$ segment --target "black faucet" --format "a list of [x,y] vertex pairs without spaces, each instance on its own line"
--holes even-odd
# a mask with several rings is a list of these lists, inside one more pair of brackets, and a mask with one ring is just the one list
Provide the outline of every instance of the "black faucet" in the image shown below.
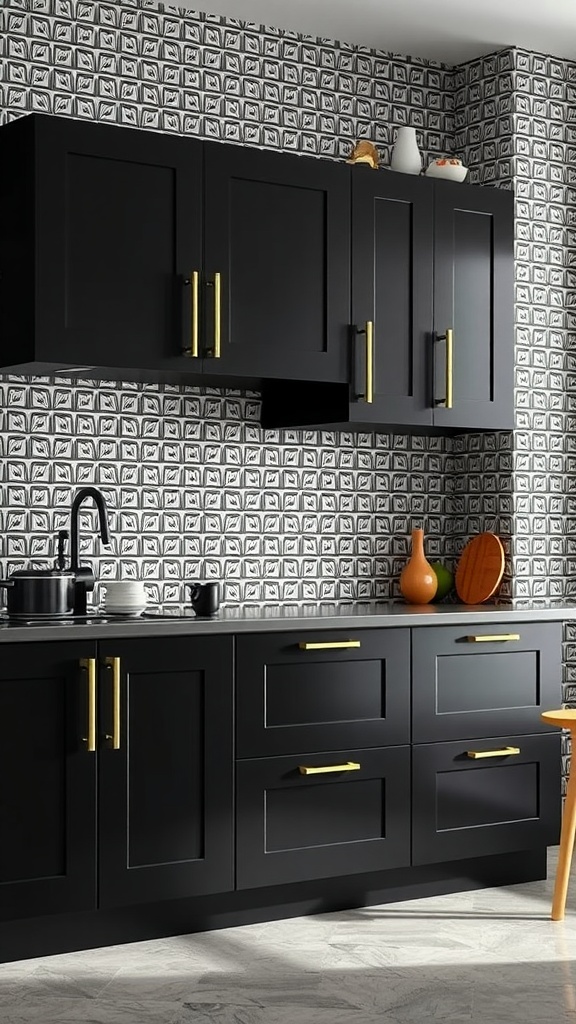
[[80,506],[88,498],[93,498],[99,514],[100,537],[103,545],[109,545],[110,541],[105,500],[101,492],[95,488],[90,486],[79,489],[72,504],[71,515],[70,544],[71,569],[75,574],[73,615],[86,615],[86,601],[87,591],[93,591],[95,580],[91,567],[86,566],[80,566],[78,561],[79,557],[78,524]]

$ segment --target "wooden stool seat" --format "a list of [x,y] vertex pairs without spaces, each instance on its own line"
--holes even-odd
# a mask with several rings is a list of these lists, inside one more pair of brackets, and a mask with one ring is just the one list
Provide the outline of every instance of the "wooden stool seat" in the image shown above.
[[[553,921],[564,920],[567,893],[576,829],[576,768],[572,771],[572,757],[563,812],[559,853],[554,890],[551,917]],[[574,736],[576,729],[576,709],[560,709],[543,712],[541,717],[547,724],[570,730],[571,736],[572,752],[576,753],[576,744]]]
[[551,725],[556,725],[565,729],[571,729],[576,728],[576,709],[560,709],[558,710],[548,711],[541,713],[541,719]]

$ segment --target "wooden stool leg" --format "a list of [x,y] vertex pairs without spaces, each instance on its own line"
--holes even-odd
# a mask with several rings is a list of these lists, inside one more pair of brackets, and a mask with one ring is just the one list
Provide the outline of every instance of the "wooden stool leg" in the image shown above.
[[559,855],[555,883],[551,916],[552,920],[559,921],[564,919],[568,885],[576,828],[576,744],[574,735],[572,735],[572,742],[571,765],[566,794],[562,819]]

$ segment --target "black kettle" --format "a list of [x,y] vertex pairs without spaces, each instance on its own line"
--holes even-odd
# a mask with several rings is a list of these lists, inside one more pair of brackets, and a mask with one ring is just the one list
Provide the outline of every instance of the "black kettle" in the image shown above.
[[68,531],[60,531],[58,535],[58,551],[54,569],[26,569],[15,571],[5,580],[0,580],[0,587],[6,588],[6,603],[8,616],[12,618],[27,618],[27,619],[68,616],[73,614],[74,606],[75,572],[65,568],[65,547],[68,536]]

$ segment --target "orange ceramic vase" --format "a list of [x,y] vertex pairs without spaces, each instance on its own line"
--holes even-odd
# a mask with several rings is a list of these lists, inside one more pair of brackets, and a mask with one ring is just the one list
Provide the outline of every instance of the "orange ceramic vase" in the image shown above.
[[414,604],[425,604],[430,602],[436,594],[438,583],[436,575],[424,554],[424,530],[419,528],[412,531],[412,552],[409,560],[401,573],[400,580],[400,591],[407,602]]

